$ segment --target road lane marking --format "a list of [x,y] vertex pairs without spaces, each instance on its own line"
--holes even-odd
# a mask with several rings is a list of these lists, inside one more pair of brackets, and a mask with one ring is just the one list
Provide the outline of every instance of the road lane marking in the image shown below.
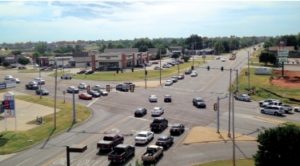
[[88,104],[85,106],[89,107],[95,103],[95,102],[99,100],[99,98],[96,99],[92,101]]

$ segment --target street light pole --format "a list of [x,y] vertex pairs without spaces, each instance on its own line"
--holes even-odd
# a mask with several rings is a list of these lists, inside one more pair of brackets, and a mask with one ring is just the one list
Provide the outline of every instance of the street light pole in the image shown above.
[[57,63],[55,63],[55,69],[56,67],[55,72],[55,82],[54,97],[54,118],[53,116],[54,124],[54,129],[56,129],[56,105],[57,91]]
[[230,67],[230,72],[229,87],[229,101],[228,99],[229,103],[228,107],[229,105],[228,112],[228,136],[230,139],[231,136],[230,131],[231,125],[230,127],[231,123],[230,121],[231,119],[231,100],[232,96],[231,89],[231,82],[232,70]]
[[145,67],[145,74],[144,72],[145,78],[145,89],[147,89],[147,74],[146,65]]
[[249,50],[248,52],[248,57],[247,55],[248,63],[248,73],[247,71],[248,77],[248,90],[250,90],[250,73],[249,60]]
[[160,47],[159,51],[160,65],[160,86],[162,86],[161,79],[162,73],[161,69],[162,71],[161,62],[161,49]]
[[232,157],[233,161],[233,166],[237,165],[236,164],[236,160],[235,147],[235,126],[234,111],[234,98],[232,98],[232,136],[233,150],[233,159]]
[[218,95],[217,100],[217,133],[220,133],[219,129],[220,127],[220,116],[219,118],[220,114],[220,99]]
[[38,83],[39,85],[39,91],[40,93],[39,94],[41,100],[42,98],[42,94],[41,85],[42,87],[41,80],[41,59],[39,59],[39,76],[40,82]]

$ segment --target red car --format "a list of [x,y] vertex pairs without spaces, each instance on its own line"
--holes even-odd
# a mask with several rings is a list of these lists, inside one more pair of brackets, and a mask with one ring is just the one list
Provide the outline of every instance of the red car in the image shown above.
[[90,95],[87,93],[83,93],[79,94],[79,99],[88,100],[92,100],[92,95]]

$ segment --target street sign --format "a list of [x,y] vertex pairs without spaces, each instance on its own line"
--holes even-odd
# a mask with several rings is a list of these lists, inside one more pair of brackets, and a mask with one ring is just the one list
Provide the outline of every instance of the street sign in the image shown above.
[[286,57],[287,59],[289,52],[288,50],[287,50],[278,50],[277,55],[278,58],[280,58],[283,57],[281,58]]

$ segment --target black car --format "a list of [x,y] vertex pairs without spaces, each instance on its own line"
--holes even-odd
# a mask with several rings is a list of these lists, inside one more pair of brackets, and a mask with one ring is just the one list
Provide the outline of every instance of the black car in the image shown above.
[[183,74],[178,76],[178,80],[183,80],[184,79],[184,75]]
[[81,69],[78,73],[77,71],[77,74],[82,74],[86,73],[86,70],[84,69],[82,71]]
[[92,90],[88,90],[87,93],[91,95],[93,96],[91,97],[100,97],[101,95],[98,91]]
[[174,138],[171,136],[161,135],[163,136],[159,136],[158,140],[156,141],[156,145],[161,146],[165,149],[167,149],[172,146],[174,142]]
[[129,90],[129,85],[127,84],[119,84],[116,86],[116,90],[126,92],[130,91]]
[[36,90],[40,87],[39,86],[36,82],[32,81],[30,82],[29,83],[25,85],[26,89],[31,90]]
[[65,74],[61,76],[61,79],[70,80],[72,79],[72,75],[68,74]]
[[193,98],[193,105],[197,107],[198,108],[206,108],[206,105],[204,101],[201,97],[195,97],[197,98]]
[[152,123],[150,125],[151,131],[156,132],[160,132],[162,131],[168,127],[168,120],[162,117],[158,117],[154,119],[153,119]]
[[141,117],[147,114],[147,109],[145,108],[137,108],[134,113],[135,117]]
[[36,92],[37,95],[44,95],[42,96],[46,95],[49,95],[49,91],[47,89],[43,88],[39,89],[37,89]]
[[170,130],[170,135],[173,135],[171,136],[176,135],[181,135],[185,130],[185,128],[183,124],[178,124],[180,123],[172,125],[171,129]]
[[172,100],[171,95],[165,95],[164,98],[164,102],[172,102]]

